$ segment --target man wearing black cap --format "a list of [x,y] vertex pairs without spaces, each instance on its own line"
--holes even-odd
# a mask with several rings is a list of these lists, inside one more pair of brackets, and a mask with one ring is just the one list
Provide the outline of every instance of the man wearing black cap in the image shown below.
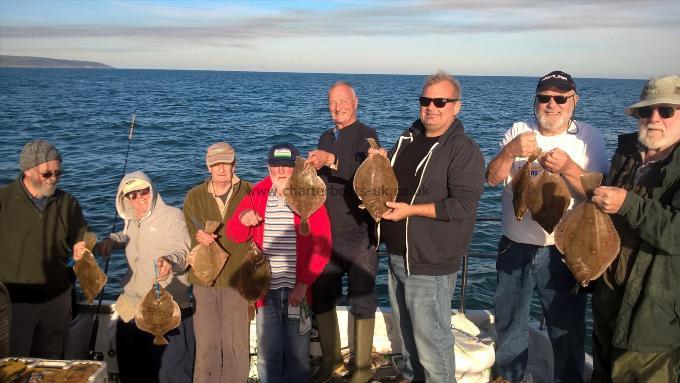
[[612,162],[611,170],[604,186],[596,188],[592,201],[603,211],[610,214],[621,239],[621,252],[612,265],[596,283],[593,295],[593,382],[601,383],[622,382],[679,382],[680,376],[680,144],[680,75],[651,78],[643,88],[640,101],[626,109],[627,114],[638,119],[638,132],[621,135]]
[[83,238],[87,228],[80,206],[74,197],[56,187],[62,174],[61,156],[55,147],[47,141],[38,140],[27,143],[20,154],[20,167],[22,172],[13,183],[0,188],[0,272],[0,282],[5,284],[10,294],[12,317],[10,355],[15,356],[60,359],[63,355],[64,338],[70,322],[70,301],[72,284],[68,276],[67,265],[72,249],[73,259],[80,259],[85,248]]
[[502,226],[504,234],[498,246],[497,271],[498,282],[495,294],[496,327],[499,338],[496,356],[495,374],[513,382],[519,382],[529,378],[526,372],[528,353],[528,325],[530,304],[534,288],[538,291],[554,354],[554,382],[582,382],[584,365],[585,311],[585,295],[572,293],[576,282],[555,248],[553,234],[545,231],[527,212],[521,221],[516,218],[513,206],[513,180],[530,155],[541,152],[537,165],[532,163],[531,176],[536,176],[543,169],[561,176],[572,193],[571,208],[575,198],[582,199],[584,195],[579,175],[589,172],[606,172],[608,167],[603,138],[599,131],[588,124],[573,120],[574,109],[579,99],[574,82],[569,74],[554,70],[540,79],[537,85],[534,103],[535,120],[515,123],[505,134],[496,157],[488,164],[486,175],[488,184],[492,186],[504,181]]

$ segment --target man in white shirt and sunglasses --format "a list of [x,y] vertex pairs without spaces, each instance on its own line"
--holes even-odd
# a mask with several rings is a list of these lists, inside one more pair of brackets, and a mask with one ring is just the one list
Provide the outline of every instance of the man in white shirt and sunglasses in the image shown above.
[[529,307],[535,287],[538,291],[554,354],[554,382],[583,382],[586,295],[571,293],[577,283],[562,260],[554,242],[554,232],[548,232],[535,221],[528,211],[520,221],[516,217],[513,206],[513,180],[532,153],[541,153],[536,163],[532,164],[531,177],[537,176],[542,169],[561,175],[571,193],[570,209],[576,199],[585,198],[579,176],[588,172],[607,172],[608,165],[603,137],[599,131],[588,124],[573,120],[574,111],[579,99],[573,79],[569,74],[554,70],[538,80],[534,102],[534,119],[513,124],[501,140],[499,152],[488,165],[486,175],[488,184],[493,186],[503,182],[503,234],[498,247],[497,270],[498,283],[495,294],[495,310],[499,340],[496,355],[495,375],[517,383],[531,378],[527,375]]

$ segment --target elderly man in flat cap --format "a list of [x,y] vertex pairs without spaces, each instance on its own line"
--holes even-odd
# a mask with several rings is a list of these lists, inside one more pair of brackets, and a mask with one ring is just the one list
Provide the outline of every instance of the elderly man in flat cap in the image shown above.
[[46,141],[38,140],[26,143],[20,155],[20,167],[22,172],[15,181],[0,188],[0,282],[6,285],[10,295],[12,316],[10,354],[16,356],[58,359],[63,356],[64,338],[69,325],[71,305],[70,301],[72,284],[68,276],[67,263],[72,254],[75,259],[79,259],[84,249],[83,237],[87,227],[79,204],[73,196],[57,188],[62,173],[62,157],[54,146]]
[[617,259],[597,282],[592,300],[594,323],[593,337],[594,369],[593,382],[678,382],[680,378],[680,147],[680,76],[673,75],[649,79],[641,94],[641,100],[625,110],[627,114],[638,119],[638,132],[619,136],[618,144],[605,185],[596,189],[592,200],[603,212],[610,213],[621,239],[621,251]]

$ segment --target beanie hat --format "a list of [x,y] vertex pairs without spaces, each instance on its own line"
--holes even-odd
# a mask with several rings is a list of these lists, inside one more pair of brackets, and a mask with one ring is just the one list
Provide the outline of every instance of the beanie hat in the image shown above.
[[26,143],[24,146],[19,157],[20,170],[26,171],[35,167],[43,163],[55,160],[62,161],[62,157],[56,148],[50,143],[44,140],[37,140]]

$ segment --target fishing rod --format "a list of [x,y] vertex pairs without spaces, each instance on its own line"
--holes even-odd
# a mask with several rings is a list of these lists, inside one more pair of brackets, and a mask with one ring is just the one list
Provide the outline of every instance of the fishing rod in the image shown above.
[[[88,356],[89,360],[103,360],[103,354],[100,352],[95,352],[96,341],[98,332],[99,322],[99,316],[101,312],[101,309],[105,284],[100,292],[97,307],[94,313],[94,320],[89,341]],[[123,171],[121,179],[125,176],[133,133],[135,126],[136,112],[133,112],[128,135],[128,142]],[[118,217],[117,210],[114,214],[111,230],[111,234],[115,232]],[[111,254],[105,259],[104,275],[107,275],[110,262]]]

